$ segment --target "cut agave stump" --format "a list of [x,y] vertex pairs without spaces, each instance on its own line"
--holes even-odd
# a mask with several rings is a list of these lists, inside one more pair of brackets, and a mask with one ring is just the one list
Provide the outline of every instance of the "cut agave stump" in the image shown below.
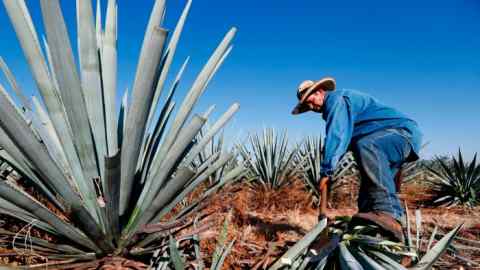
[[[98,258],[108,254],[129,254],[132,249],[138,254],[152,252],[162,244],[168,248],[172,233],[148,234],[142,230],[145,226],[161,221],[167,224],[182,224],[179,220],[197,212],[206,198],[243,173],[243,165],[230,161],[236,156],[220,147],[204,150],[240,108],[235,102],[209,129],[205,125],[213,107],[201,116],[192,114],[195,105],[218,69],[230,52],[236,29],[232,28],[224,37],[194,81],[188,93],[176,112],[173,97],[177,89],[188,61],[178,71],[162,107],[158,105],[191,4],[188,0],[175,28],[171,34],[162,27],[165,10],[165,1],[155,1],[146,30],[130,97],[125,91],[119,114],[116,110],[117,82],[117,6],[116,0],[108,0],[105,24],[103,28],[99,0],[94,13],[91,0],[76,0],[76,12],[78,51],[79,59],[75,59],[59,0],[40,0],[41,12],[46,37],[41,44],[24,0],[4,0],[3,2],[29,66],[43,103],[34,98],[31,106],[4,60],[0,58],[0,67],[21,104],[17,105],[4,86],[0,84],[0,163],[14,169],[64,214],[60,216],[25,191],[13,180],[0,175],[0,213],[10,215],[54,236],[62,241],[55,243],[33,237],[28,238],[28,248],[44,258],[71,262]],[[215,179],[198,199],[175,216],[169,214],[173,208],[206,179]],[[15,236],[18,244],[26,249],[27,235],[1,229],[0,236],[11,242]]]
[[[357,270],[364,269],[408,269],[399,262],[405,257],[411,257],[413,262],[409,269],[420,270],[430,269],[450,246],[452,242],[462,227],[462,223],[444,236],[431,248],[431,239],[425,252],[420,251],[419,243],[423,240],[417,233],[416,239],[412,239],[412,232],[408,231],[407,239],[408,245],[387,240],[380,236],[375,236],[380,228],[373,225],[349,227],[350,217],[337,217],[334,223],[328,226],[325,218],[293,246],[269,268],[270,270],[281,269],[297,270],[302,269],[353,269]],[[418,222],[416,230],[420,230],[421,222]],[[417,220],[421,220],[419,211],[417,211]],[[435,231],[430,238],[435,239]],[[411,242],[417,242],[413,247]],[[323,232],[327,229],[329,234]]]

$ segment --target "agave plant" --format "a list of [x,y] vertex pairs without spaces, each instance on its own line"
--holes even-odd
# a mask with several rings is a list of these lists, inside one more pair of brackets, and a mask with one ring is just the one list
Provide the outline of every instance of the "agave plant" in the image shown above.
[[[226,148],[223,131],[219,136],[214,136],[201,152],[197,156],[192,162],[191,166],[195,168],[199,171],[204,170],[206,165],[215,162],[219,157],[218,153],[222,152]],[[226,174],[235,168],[239,166],[238,157],[238,152],[235,150],[233,158],[209,177],[209,185],[217,182]],[[207,128],[203,128],[199,133],[196,139],[201,140],[205,136]]]
[[262,134],[253,134],[248,137],[248,143],[237,145],[240,153],[249,171],[248,180],[257,182],[267,188],[276,189],[289,182],[299,171],[299,164],[295,165],[294,158],[298,149],[289,149],[289,144],[286,132],[278,133],[274,128],[265,128]]
[[315,198],[319,198],[320,194],[318,188],[318,182],[321,177],[320,166],[323,155],[322,141],[321,137],[312,137],[308,136],[297,146],[298,154],[295,158],[295,162],[300,164],[302,173],[303,171],[302,178],[310,191],[311,191]]
[[[165,0],[155,1],[145,33],[130,98],[125,91],[119,114],[116,110],[117,82],[117,5],[115,0],[109,0],[104,28],[102,24],[99,0],[95,19],[91,0],[76,1],[79,59],[78,71],[59,0],[39,0],[46,37],[43,41],[43,50],[24,0],[3,0],[4,4],[32,73],[44,105],[34,98],[31,104],[23,95],[19,85],[4,62],[1,66],[12,89],[23,105],[17,106],[4,87],[0,85],[0,145],[5,151],[0,151],[0,158],[32,183],[49,203],[49,208],[12,181],[0,180],[0,204],[6,213],[54,236],[59,242],[51,242],[30,236],[28,247],[37,254],[48,259],[80,260],[97,258],[109,254],[137,254],[155,244],[164,243],[165,234],[143,233],[145,226],[159,222],[170,227],[189,214],[198,211],[202,201],[243,170],[240,166],[226,174],[188,207],[175,214],[170,211],[190,192],[231,159],[232,153],[217,151],[218,159],[205,165],[201,171],[189,165],[240,107],[234,103],[199,140],[193,140],[207,120],[205,115],[192,115],[192,110],[217,70],[231,51],[231,43],[236,31],[233,27],[220,43],[196,78],[190,90],[175,114],[173,96],[178,86],[187,61],[178,72],[162,107],[157,106],[191,5],[188,0],[171,37],[167,39],[168,31],[162,27],[165,10]],[[2,231],[0,235],[10,238],[26,239],[26,235]]]
[[[318,182],[321,177],[321,171],[320,166],[323,156],[323,145],[321,137],[313,137],[307,136],[300,145],[297,146],[298,154],[295,158],[295,163],[300,164],[300,170],[302,174],[302,178],[309,189],[317,200],[320,196],[318,189]],[[332,190],[345,183],[342,181],[345,176],[358,173],[356,167],[356,163],[351,152],[347,152],[339,161],[333,176],[330,188]]]
[[433,188],[434,195],[432,202],[437,205],[446,205],[450,206],[455,205],[465,205],[470,207],[474,207],[480,203],[480,164],[476,164],[476,154],[470,163],[464,161],[461,151],[459,149],[457,159],[452,155],[451,164],[450,166],[444,159],[437,158],[438,169],[432,166],[426,168],[434,175],[435,179],[431,181]]
[[372,225],[360,225],[353,227],[349,226],[350,217],[337,217],[336,221],[328,227],[326,218],[321,221],[308,233],[271,266],[269,270],[284,269],[313,269],[318,270],[329,269],[407,269],[400,263],[402,257],[410,257],[413,262],[408,269],[424,270],[429,269],[435,264],[443,253],[447,250],[463,225],[456,227],[432,246],[436,233],[432,234],[425,251],[420,249],[421,243],[419,218],[417,218],[417,234],[415,247],[411,244],[414,240],[409,227],[407,239],[408,245],[388,240],[377,235],[379,228]]

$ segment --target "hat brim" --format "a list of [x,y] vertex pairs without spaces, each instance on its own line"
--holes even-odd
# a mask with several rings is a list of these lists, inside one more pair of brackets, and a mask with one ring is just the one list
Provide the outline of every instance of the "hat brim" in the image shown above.
[[292,111],[292,114],[295,115],[300,114],[306,112],[310,110],[308,106],[305,103],[299,102],[294,108]]

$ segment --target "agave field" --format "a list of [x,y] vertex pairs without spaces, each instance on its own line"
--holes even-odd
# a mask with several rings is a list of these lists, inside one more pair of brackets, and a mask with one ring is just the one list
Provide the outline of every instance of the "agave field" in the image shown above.
[[[467,162],[459,151],[457,156],[425,160],[405,165],[400,196],[408,210],[405,225],[406,243],[399,243],[380,234],[377,226],[351,223],[351,216],[355,213],[359,179],[355,160],[350,152],[343,157],[333,177],[330,189],[328,218],[318,219],[320,195],[317,189],[323,145],[322,137],[308,136],[298,142],[290,140],[287,132],[268,129],[251,134],[240,142],[226,142],[223,131],[240,106],[235,102],[216,119],[212,119],[213,105],[205,111],[197,111],[196,105],[217,71],[231,52],[236,29],[229,30],[208,58],[179,103],[175,100],[190,59],[176,59],[175,55],[192,3],[187,0],[172,31],[167,30],[164,22],[166,3],[162,0],[154,1],[134,74],[131,79],[131,91],[118,92],[117,51],[117,4],[115,0],[107,0],[106,15],[101,12],[100,1],[76,0],[76,18],[64,18],[59,0],[40,0],[41,22],[34,23],[24,0],[2,0],[35,84],[35,96],[28,98],[5,59],[0,58],[0,70],[7,84],[0,84],[0,266],[51,269],[409,269],[480,269],[480,167],[475,157]],[[77,36],[70,36],[65,25],[68,20],[76,20]],[[179,70],[170,70],[174,61],[181,64]],[[78,52],[74,53],[72,40],[76,40]],[[116,104],[116,96],[123,96],[121,104]],[[44,34],[37,32],[42,22]]]

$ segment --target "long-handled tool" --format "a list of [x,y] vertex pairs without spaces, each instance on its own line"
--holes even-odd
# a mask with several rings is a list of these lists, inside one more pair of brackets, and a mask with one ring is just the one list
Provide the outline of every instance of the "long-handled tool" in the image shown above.
[[[319,186],[318,185],[321,198],[320,199],[320,212],[318,218],[319,223],[322,220],[327,218],[326,211],[327,213],[328,191],[328,185],[329,179],[328,177],[324,177],[320,179]],[[325,249],[328,245],[331,240],[329,235],[329,231],[328,229],[324,229],[320,234],[314,244],[312,244],[311,249],[315,250],[318,252]]]
[[320,195],[321,196],[320,201],[320,211],[319,220],[325,217],[326,217],[327,208],[328,198],[328,188],[329,178],[327,177],[323,177],[320,181],[319,185]]
[[400,193],[401,189],[401,187],[403,180],[403,168],[401,167],[398,171],[395,176],[395,182],[396,192],[399,193]]

